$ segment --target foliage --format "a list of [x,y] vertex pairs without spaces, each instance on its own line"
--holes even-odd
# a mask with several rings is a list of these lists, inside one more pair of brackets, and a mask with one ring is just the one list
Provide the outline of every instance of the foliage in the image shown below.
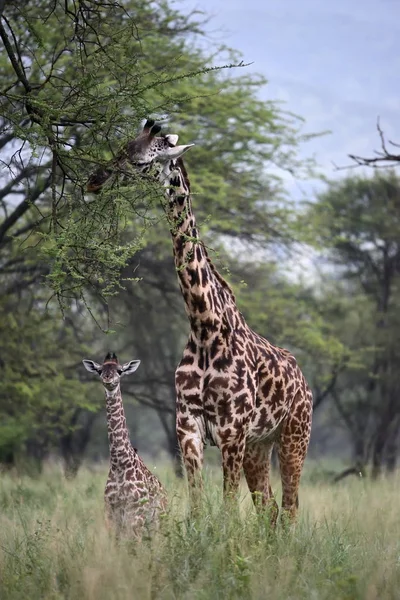
[[23,298],[19,305],[11,308],[9,304],[0,304],[0,359],[3,383],[0,395],[0,462],[12,465],[27,453],[31,459],[43,459],[62,437],[72,429],[71,418],[79,410],[92,411],[98,409],[98,397],[92,395],[89,387],[85,388],[79,380],[77,367],[85,347],[77,332],[84,334],[82,316],[76,310],[72,323],[58,322],[58,328],[55,324],[51,309],[44,313],[37,309],[44,301],[39,298],[32,299],[29,307],[27,299]]

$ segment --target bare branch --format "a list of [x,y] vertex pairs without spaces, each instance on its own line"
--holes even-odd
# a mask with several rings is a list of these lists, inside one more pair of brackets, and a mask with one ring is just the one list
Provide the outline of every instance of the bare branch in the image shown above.
[[[375,168],[385,168],[397,166],[400,161],[400,154],[397,154],[390,152],[387,146],[384,133],[380,125],[379,116],[377,122],[377,130],[380,138],[381,150],[379,151],[374,151],[377,156],[373,157],[367,158],[351,154],[348,157],[356,163],[354,166],[369,166]],[[400,147],[400,144],[397,144],[389,140],[388,143],[395,147]]]
[[24,179],[28,178],[32,174],[36,172],[40,168],[31,166],[20,171],[20,173],[13,179],[8,182],[0,191],[0,200],[6,197],[13,189],[16,186]]
[[0,0],[0,18],[4,10],[5,6],[6,0]]
[[333,366],[331,375],[329,381],[324,390],[320,391],[316,393],[313,405],[313,409],[316,410],[328,396],[328,395],[332,393],[335,388],[338,376],[344,369],[346,365],[345,361],[343,361]]
[[51,182],[51,174],[43,181],[38,184],[30,196],[26,197],[15,209],[2,223],[0,226],[0,247],[2,244],[4,239],[7,232],[18,220],[37,200],[40,196],[49,186]]
[[13,50],[11,43],[7,34],[1,21],[0,22],[0,35],[9,58],[12,65],[15,73],[19,80],[23,85],[26,93],[28,94],[32,89],[20,64]]

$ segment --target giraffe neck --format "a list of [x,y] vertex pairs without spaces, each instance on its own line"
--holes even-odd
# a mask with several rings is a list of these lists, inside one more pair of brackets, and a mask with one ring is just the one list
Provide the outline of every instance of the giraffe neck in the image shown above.
[[127,459],[131,458],[132,448],[130,441],[121,394],[120,384],[114,390],[110,391],[105,388],[106,402],[107,422],[108,436],[110,452],[110,462],[114,467],[123,466]]
[[[173,170],[169,173],[166,184],[168,188],[166,195],[168,200],[168,213],[173,244],[175,264],[182,294],[184,298],[186,311],[190,320],[193,334],[201,342],[210,342],[220,329],[222,320],[228,306],[231,307],[230,315],[234,321],[235,316],[239,317],[235,302],[235,297],[230,287],[217,270],[209,257],[206,249],[200,239],[192,206],[189,181],[182,160],[179,159],[173,163]],[[237,326],[232,321],[232,327]]]

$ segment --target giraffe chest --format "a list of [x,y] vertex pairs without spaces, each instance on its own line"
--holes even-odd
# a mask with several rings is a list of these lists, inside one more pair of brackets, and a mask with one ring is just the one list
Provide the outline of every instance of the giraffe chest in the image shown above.
[[[182,378],[187,386],[181,395],[184,400],[184,405],[181,405],[182,410],[191,414],[195,421],[204,441],[208,441],[213,445],[220,446],[223,440],[231,436],[235,438],[238,431],[242,431],[251,419],[255,406],[254,402],[256,385],[255,378],[251,373],[241,369],[232,371],[225,366],[224,370],[211,364],[208,368],[200,372],[191,372],[188,379]],[[187,393],[190,387],[193,394]]]
[[270,439],[274,439],[279,433],[281,425],[289,410],[291,403],[291,394],[276,394],[265,397],[257,383],[257,378],[249,375],[246,385],[238,386],[238,380],[225,374],[212,374],[205,372],[200,396],[188,408],[194,419],[204,441],[219,447],[236,439],[240,435],[244,434],[248,443]]
[[110,469],[109,476],[106,484],[105,495],[109,504],[115,507],[122,507],[127,504],[134,503],[140,503],[144,498],[148,497],[148,487],[146,479],[142,473],[133,467],[129,467],[125,469]]

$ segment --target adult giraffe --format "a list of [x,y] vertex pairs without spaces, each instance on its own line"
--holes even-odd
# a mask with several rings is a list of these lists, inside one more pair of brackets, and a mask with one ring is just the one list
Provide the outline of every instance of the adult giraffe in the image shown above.
[[137,170],[148,173],[153,165],[158,177],[166,187],[167,207],[177,273],[191,328],[189,339],[176,372],[177,411],[176,418],[177,433],[193,499],[201,485],[204,447],[207,441],[219,447],[222,457],[225,496],[234,495],[238,489],[242,466],[255,505],[270,508],[271,522],[275,522],[278,510],[270,485],[270,459],[273,446],[277,444],[283,490],[282,499],[283,512],[292,520],[296,517],[300,478],[310,438],[312,415],[312,394],[294,356],[287,350],[274,346],[250,328],[237,307],[233,291],[214,266],[199,236],[193,211],[188,177],[181,156],[192,145],[176,146],[178,135],[158,136],[160,126],[148,120],[143,131],[109,167],[97,170],[89,179],[87,190],[96,193],[118,168],[123,171],[128,163]]

